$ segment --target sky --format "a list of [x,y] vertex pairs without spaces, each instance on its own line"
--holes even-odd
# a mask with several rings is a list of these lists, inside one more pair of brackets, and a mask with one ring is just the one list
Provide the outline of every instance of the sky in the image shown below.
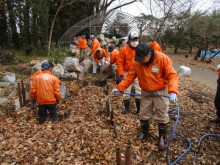
[[[123,6],[121,9],[121,11],[132,15],[135,16],[139,16],[141,13],[150,14],[150,13],[146,6],[150,6],[146,3],[150,1],[151,0],[143,0],[145,4],[145,5],[139,2],[136,2],[126,6]],[[196,1],[196,5],[194,6],[192,10],[194,11],[199,10],[204,11],[208,9],[210,10],[208,11],[212,11],[214,9],[220,9],[220,0],[194,0]],[[120,0],[119,1],[120,3]]]

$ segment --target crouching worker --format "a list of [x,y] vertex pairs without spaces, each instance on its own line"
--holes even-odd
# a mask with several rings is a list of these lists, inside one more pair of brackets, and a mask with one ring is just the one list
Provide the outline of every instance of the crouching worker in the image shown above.
[[96,71],[98,67],[99,69],[100,71],[100,69],[102,65],[103,67],[104,63],[109,64],[111,63],[107,60],[109,60],[108,55],[105,49],[101,48],[97,49],[97,50],[94,55],[95,64],[96,66]]
[[[158,96],[143,96],[141,99],[141,104],[139,116],[142,131],[139,137],[139,140],[143,140],[147,138],[149,134],[149,126],[150,128],[149,121],[153,116],[155,121],[158,122],[159,132],[159,142],[158,144],[159,150],[165,150],[166,146],[167,123],[169,122],[168,109],[169,111],[169,99],[174,102],[178,101],[177,100],[178,86],[178,78],[177,73],[173,67],[172,62],[169,57],[164,54],[159,52],[155,52],[147,43],[140,43],[136,48],[136,55],[133,63],[128,73],[125,78],[120,82],[112,92],[114,93],[118,93],[123,91],[130,86],[137,76],[141,90],[141,95],[160,95]],[[169,92],[169,97],[162,97],[161,95],[168,95]]]
[[42,73],[38,75],[35,76],[31,85],[30,94],[30,99],[32,100],[36,100],[39,106],[38,115],[39,119],[39,123],[42,124],[46,121],[47,115],[47,110],[49,111],[50,117],[53,120],[51,121],[55,121],[58,119],[56,109],[56,104],[61,100],[60,85],[60,80],[51,74],[50,69],[50,65],[48,62],[44,62],[41,67],[42,67]]

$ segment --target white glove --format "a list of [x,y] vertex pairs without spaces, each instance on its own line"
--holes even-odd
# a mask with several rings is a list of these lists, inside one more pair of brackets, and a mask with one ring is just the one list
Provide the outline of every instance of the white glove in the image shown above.
[[105,61],[105,64],[110,64],[110,62],[109,61]]
[[220,68],[220,64],[218,64],[216,69],[217,73]]
[[97,65],[101,67],[101,63],[97,63],[99,64]]
[[170,93],[170,97],[169,95],[171,101],[173,102],[177,102],[178,101],[177,96],[175,93]]
[[115,89],[112,90],[112,94],[120,94],[120,91],[119,90],[115,88]]

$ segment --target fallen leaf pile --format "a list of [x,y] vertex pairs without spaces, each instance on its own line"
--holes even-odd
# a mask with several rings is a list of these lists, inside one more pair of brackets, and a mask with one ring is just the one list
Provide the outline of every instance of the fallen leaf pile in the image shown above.
[[[60,121],[53,123],[48,119],[44,125],[39,125],[37,119],[37,109],[31,109],[28,105],[20,109],[16,112],[11,113],[9,117],[1,116],[0,123],[0,161],[1,165],[11,164],[15,165],[26,164],[46,164],[101,165],[116,165],[116,148],[121,148],[123,162],[125,158],[125,152],[127,145],[131,145],[132,159],[132,164],[137,165],[161,165],[166,164],[165,157],[165,151],[162,152],[157,150],[158,134],[158,125],[152,119],[150,130],[150,137],[146,140],[142,142],[137,140],[140,124],[136,113],[135,98],[131,96],[131,112],[125,116],[120,113],[123,108],[123,99],[121,95],[112,95],[111,91],[115,85],[113,81],[109,80],[106,87],[90,86],[82,86],[79,82],[71,81],[66,82],[67,90],[67,96],[57,107]],[[179,123],[176,132],[180,133],[193,143],[192,148],[180,161],[179,164],[192,164],[194,152],[198,150],[197,145],[200,137],[206,134],[220,134],[219,125],[212,124],[208,121],[215,117],[215,108],[213,104],[215,91],[188,78],[180,77],[178,101],[181,110]],[[199,164],[219,164],[220,142],[219,138],[213,137],[207,137],[203,141],[198,154],[196,162]],[[172,163],[176,159],[187,149],[188,145],[187,141],[175,134],[169,152],[168,163]],[[110,100],[110,105],[114,113],[114,125],[109,124],[109,117],[103,113],[103,104],[105,100]],[[169,130],[169,135],[174,124],[176,112],[175,110],[173,116],[170,117]]]

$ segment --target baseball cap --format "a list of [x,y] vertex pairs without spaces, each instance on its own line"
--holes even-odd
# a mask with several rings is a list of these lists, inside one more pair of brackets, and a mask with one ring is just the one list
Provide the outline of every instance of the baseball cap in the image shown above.
[[43,64],[42,62],[41,68],[44,69],[48,70],[51,66],[50,65],[48,62],[44,62]]
[[153,51],[153,50],[147,43],[143,42],[139,44],[138,45],[135,49],[136,53],[136,55],[134,59],[135,61],[139,62],[143,61],[146,55],[148,55],[148,53]]
[[95,38],[95,36],[94,35],[90,35],[90,38]]
[[130,41],[131,38],[132,39],[138,39],[139,37],[137,32],[133,31],[131,32],[130,32],[128,37]]

